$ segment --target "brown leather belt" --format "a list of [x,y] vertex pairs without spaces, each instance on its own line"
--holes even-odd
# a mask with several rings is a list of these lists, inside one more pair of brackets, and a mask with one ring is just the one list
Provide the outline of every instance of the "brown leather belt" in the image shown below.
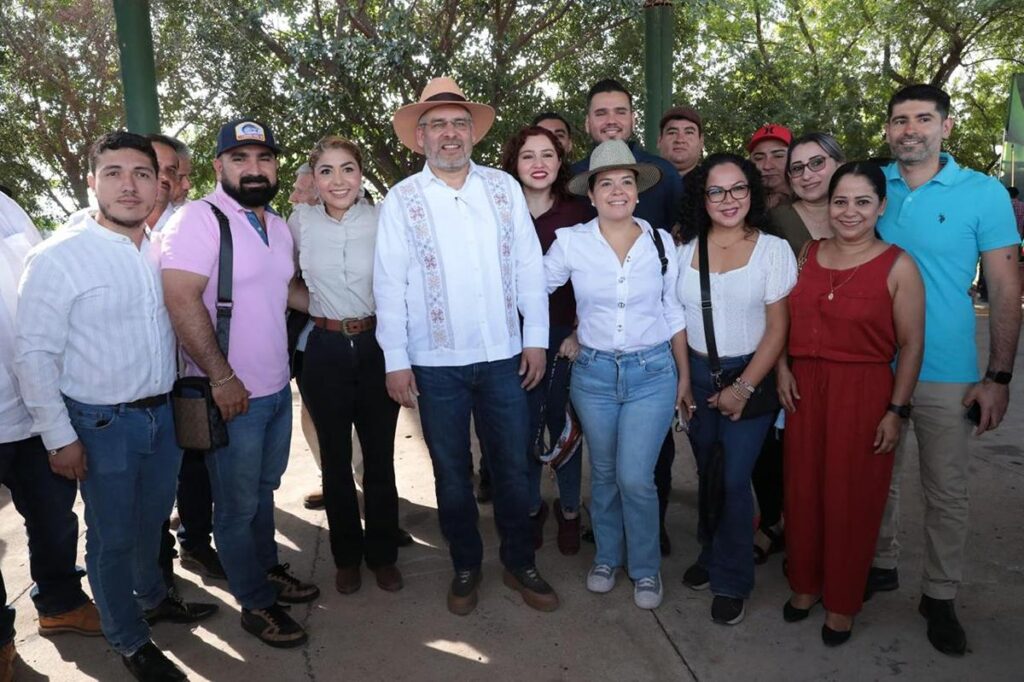
[[160,406],[166,404],[169,400],[169,393],[159,395],[140,399],[135,401],[124,403],[123,406],[130,409],[146,409]]
[[348,336],[354,336],[366,332],[374,330],[376,326],[376,315],[371,315],[364,318],[348,318],[341,320],[336,320],[320,317],[312,317],[315,326],[329,331],[340,332]]

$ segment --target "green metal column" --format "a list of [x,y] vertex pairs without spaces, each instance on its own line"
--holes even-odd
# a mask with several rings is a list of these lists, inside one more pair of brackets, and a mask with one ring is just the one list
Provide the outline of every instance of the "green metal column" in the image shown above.
[[127,129],[137,133],[151,133],[160,131],[159,113],[154,62],[149,0],[113,0],[120,52],[121,74],[124,93]]
[[644,6],[645,38],[645,77],[646,95],[644,144],[648,151],[655,153],[658,134],[658,123],[663,112],[672,105],[672,63],[674,51],[674,13],[672,0],[646,0]]

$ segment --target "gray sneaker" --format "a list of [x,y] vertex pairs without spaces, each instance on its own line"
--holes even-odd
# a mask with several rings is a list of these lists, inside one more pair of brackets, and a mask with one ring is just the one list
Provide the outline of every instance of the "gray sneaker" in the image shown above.
[[654,609],[661,605],[663,597],[663,584],[659,573],[652,576],[641,578],[635,581],[634,588],[634,601],[636,606],[643,609]]
[[586,586],[589,591],[597,593],[606,593],[614,589],[616,582],[616,569],[608,565],[601,564],[593,565],[588,573],[586,581]]

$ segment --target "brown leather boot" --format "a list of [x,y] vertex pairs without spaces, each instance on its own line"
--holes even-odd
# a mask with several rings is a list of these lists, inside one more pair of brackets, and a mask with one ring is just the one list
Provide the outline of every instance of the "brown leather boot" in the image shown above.
[[377,585],[380,589],[391,592],[396,592],[402,589],[404,585],[402,574],[395,564],[390,564],[370,569],[375,573]]
[[361,576],[360,565],[346,567],[338,567],[336,574],[335,585],[338,592],[342,594],[351,594],[359,590],[361,586]]
[[48,636],[64,633],[73,633],[90,637],[102,636],[99,614],[94,604],[90,601],[68,612],[51,616],[39,616],[38,631],[41,636]]

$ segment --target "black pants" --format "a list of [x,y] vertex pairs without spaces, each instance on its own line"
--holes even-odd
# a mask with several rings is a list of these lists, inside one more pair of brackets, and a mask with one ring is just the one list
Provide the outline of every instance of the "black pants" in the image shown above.
[[[370,568],[396,563],[397,555],[398,507],[394,468],[394,442],[399,405],[390,399],[386,391],[384,358],[372,331],[350,336],[314,327],[309,337],[303,359],[301,393],[311,415],[320,445],[324,496],[332,552],[336,567],[358,566],[364,558]],[[362,449],[364,469],[363,485],[365,514],[365,533],[360,522],[360,512],[351,465],[353,424]]]
[[[182,549],[189,551],[211,546],[213,503],[208,471],[205,464],[206,451],[184,450],[179,476],[177,495],[177,505],[180,523],[177,533],[178,541]],[[163,525],[160,557],[160,565],[166,577],[172,573],[172,560],[175,555],[174,546],[174,536],[169,529],[169,521]]]
[[752,473],[752,481],[760,512],[760,529],[770,529],[781,521],[783,509],[783,438],[784,430],[772,427],[767,434],[760,454]]
[[670,429],[662,445],[656,464],[654,474],[659,503],[660,527],[664,531],[665,519],[671,491],[671,471],[675,457],[675,450],[672,430]]

